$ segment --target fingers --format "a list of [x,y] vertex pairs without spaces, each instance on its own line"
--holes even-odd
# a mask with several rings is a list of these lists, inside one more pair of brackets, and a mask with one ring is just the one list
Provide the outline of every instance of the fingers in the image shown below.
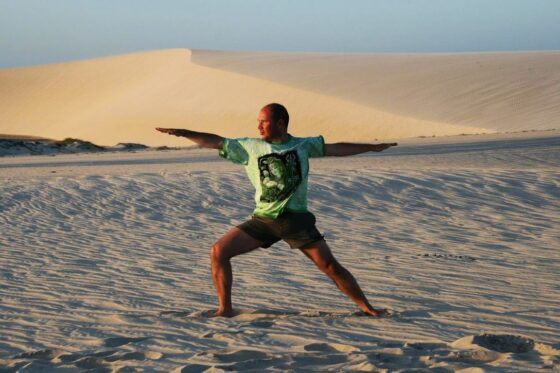
[[174,135],[175,135],[176,130],[175,129],[167,128],[156,128],[156,130],[160,132],[169,134]]
[[379,152],[387,149],[393,146],[397,146],[399,144],[395,143],[382,143],[378,145],[377,146],[377,150],[374,150]]

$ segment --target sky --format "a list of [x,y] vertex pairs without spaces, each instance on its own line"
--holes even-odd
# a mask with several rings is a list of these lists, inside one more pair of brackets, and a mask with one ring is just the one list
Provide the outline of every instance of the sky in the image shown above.
[[424,53],[498,51],[560,50],[560,0],[267,0],[0,0],[0,68],[16,67],[60,62],[156,49],[181,48],[253,51],[365,53]]

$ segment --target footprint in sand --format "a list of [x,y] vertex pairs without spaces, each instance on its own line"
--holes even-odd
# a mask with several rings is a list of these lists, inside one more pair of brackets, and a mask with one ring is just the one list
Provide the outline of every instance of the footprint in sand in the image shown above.
[[501,359],[505,356],[499,352],[482,349],[477,350],[472,350],[464,351],[452,352],[446,360],[461,362],[472,363],[481,363],[479,362],[488,363],[493,362]]
[[243,331],[242,330],[232,329],[224,329],[219,332],[207,332],[200,335],[203,338],[213,338],[215,339],[223,335],[233,335],[243,333]]
[[449,352],[449,346],[445,343],[441,343],[433,342],[435,343],[425,342],[407,342],[403,344],[403,349],[408,353],[419,354],[423,355],[427,354],[434,355],[432,354],[447,355]]
[[483,335],[470,336],[464,337],[450,344],[451,346],[458,349],[475,349],[479,347],[482,347],[489,350],[501,353],[525,353],[534,350],[535,346],[534,340],[521,336],[510,335],[482,334]]
[[346,363],[348,360],[348,355],[341,353],[334,353],[326,354],[322,353],[317,355],[307,355],[309,354],[302,355],[298,355],[292,356],[293,362],[294,360],[296,366],[303,368],[307,366],[323,366],[339,364]]
[[54,359],[63,354],[63,351],[57,350],[46,349],[44,350],[40,350],[32,352],[27,352],[19,354],[11,358],[15,360],[20,359],[31,359],[46,360],[50,360]]
[[90,357],[103,358],[111,355],[117,352],[117,350],[106,350],[108,351],[103,351],[95,353],[89,354],[73,353],[75,354],[64,354],[58,357],[59,360],[64,363],[71,363],[86,357]]
[[197,354],[194,358],[197,360],[201,359],[207,362],[210,366],[202,365],[199,360],[194,364],[183,367],[177,372],[200,372],[203,368],[207,369],[211,367],[215,369],[222,369],[228,371],[244,371],[246,370],[259,371],[271,366],[277,366],[283,362],[284,358],[279,357],[272,354],[261,351],[255,350],[240,349],[229,352],[205,352]]
[[192,318],[214,318],[215,309],[209,309],[211,310],[189,311],[163,311],[159,312],[159,317],[165,317]]
[[274,325],[274,321],[270,320],[254,320],[256,321],[252,321],[247,324],[246,324],[242,326],[246,326],[258,328],[269,328],[273,326]]
[[212,357],[222,363],[233,363],[242,362],[250,360],[258,360],[267,358],[270,355],[262,351],[248,350],[239,350],[229,353],[212,353],[208,355]]
[[162,317],[168,316],[171,317],[195,317],[192,312],[182,311],[161,311],[158,316],[161,318]]
[[0,372],[39,371],[46,371],[51,370],[55,366],[53,362],[60,358],[59,357],[64,355],[64,351],[58,350],[46,349],[42,350],[20,353],[3,362],[7,365],[0,365]]
[[175,369],[170,372],[173,373],[200,373],[204,372],[208,370],[213,367],[210,365],[194,364],[190,364],[190,365],[183,366]]
[[[50,365],[50,368],[55,369],[60,363],[65,364],[64,367],[70,367],[69,363],[80,370],[92,370],[100,372],[107,371],[113,371],[113,363],[131,360],[143,361],[150,360],[160,360],[164,355],[156,351],[131,352],[114,350],[109,350],[90,354],[83,354],[79,353],[71,354],[63,354],[59,355],[54,359],[49,362],[55,365]],[[48,362],[42,361],[43,365]],[[43,367],[43,371],[47,368]]]
[[536,354],[545,361],[548,361],[547,357],[556,355],[560,355],[560,351],[540,343],[536,343],[530,338],[513,335],[481,334],[483,335],[468,336],[451,343],[452,347],[461,350],[451,353],[450,360],[469,362],[486,362],[484,363],[495,362],[504,359],[510,354],[524,354],[526,357],[528,353]]
[[311,343],[303,346],[305,351],[326,352],[331,352],[338,353],[336,352],[346,353],[350,353],[355,352],[360,350],[355,347],[349,345],[333,343]]
[[526,337],[511,335],[502,335],[484,334],[482,335],[474,336],[473,343],[482,347],[495,351],[503,353],[525,353],[533,350],[535,346],[534,340]]
[[418,254],[415,256],[420,257],[434,259],[453,260],[457,261],[472,262],[477,260],[476,258],[465,255],[444,254],[436,253],[425,253],[423,254]]
[[164,354],[154,351],[145,351],[141,352],[137,351],[135,352],[127,352],[123,354],[119,353],[106,357],[105,359],[110,362],[130,360],[136,360],[140,361],[151,360],[158,360],[162,358]]
[[86,370],[96,369],[97,370],[100,368],[106,368],[110,367],[110,363],[106,362],[105,359],[97,357],[84,357],[84,358],[77,360],[73,363],[76,367]]
[[386,348],[379,351],[375,351],[367,354],[367,358],[370,363],[377,367],[380,367],[384,369],[399,369],[402,367],[422,367],[424,366],[417,357],[410,356],[404,354],[404,351],[400,348]]
[[129,343],[134,343],[143,341],[149,338],[149,337],[132,338],[124,337],[112,337],[114,338],[109,338],[105,339],[105,346],[108,347],[117,347],[128,344]]

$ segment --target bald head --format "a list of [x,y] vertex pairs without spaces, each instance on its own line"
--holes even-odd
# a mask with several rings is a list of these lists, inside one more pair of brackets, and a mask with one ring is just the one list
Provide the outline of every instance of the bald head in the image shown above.
[[271,120],[276,123],[281,120],[287,129],[289,121],[289,115],[287,109],[283,105],[276,103],[271,103],[260,109],[263,111],[267,111],[270,115]]

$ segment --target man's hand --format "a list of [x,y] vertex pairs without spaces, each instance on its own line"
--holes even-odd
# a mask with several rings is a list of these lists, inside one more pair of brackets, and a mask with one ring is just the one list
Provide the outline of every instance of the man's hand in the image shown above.
[[165,128],[156,128],[156,130],[160,132],[165,133],[172,135],[181,137],[185,136],[185,130],[181,129]]
[[376,148],[372,151],[380,152],[394,146],[396,146],[399,144],[395,143],[384,143],[380,144],[374,145]]
[[396,143],[368,144],[347,143],[336,143],[332,144],[325,144],[325,156],[347,156],[359,154],[369,152],[371,151],[380,152],[389,148],[390,147],[399,145]]
[[161,128],[156,128],[157,131],[180,137],[185,137],[199,145],[206,148],[221,149],[224,138],[220,136],[213,134],[194,131],[183,129]]

